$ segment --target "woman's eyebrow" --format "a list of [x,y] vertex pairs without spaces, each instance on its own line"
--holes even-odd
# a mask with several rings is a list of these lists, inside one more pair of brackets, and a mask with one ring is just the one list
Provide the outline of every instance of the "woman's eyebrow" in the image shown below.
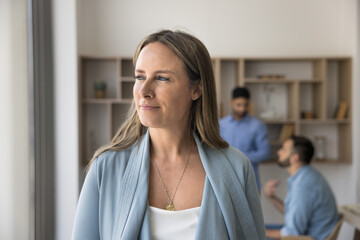
[[159,74],[157,73],[162,73],[175,74],[175,72],[168,70],[159,70],[154,72],[156,73]]
[[[175,72],[168,70],[159,70],[155,71],[155,74],[164,73],[165,73],[175,74]],[[141,69],[136,69],[135,72],[141,73],[145,73],[145,71]]]
[[135,69],[135,72],[144,73],[145,73],[145,71],[140,69]]

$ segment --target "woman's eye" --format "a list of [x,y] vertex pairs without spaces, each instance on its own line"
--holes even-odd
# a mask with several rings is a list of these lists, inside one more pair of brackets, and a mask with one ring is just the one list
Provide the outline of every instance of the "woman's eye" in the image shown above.
[[135,78],[135,80],[143,80],[146,78],[144,76],[140,75],[136,75]]
[[162,81],[168,81],[171,79],[161,76],[157,76],[156,79]]

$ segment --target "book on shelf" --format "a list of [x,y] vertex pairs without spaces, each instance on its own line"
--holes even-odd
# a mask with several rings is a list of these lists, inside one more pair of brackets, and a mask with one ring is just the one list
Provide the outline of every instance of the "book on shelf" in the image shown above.
[[295,128],[294,124],[284,124],[281,129],[279,136],[279,139],[278,139],[280,142],[284,142],[286,140],[294,134]]
[[343,101],[341,102],[340,102],[338,106],[335,114],[335,118],[339,120],[345,119],[347,114],[348,108],[348,102],[344,101]]

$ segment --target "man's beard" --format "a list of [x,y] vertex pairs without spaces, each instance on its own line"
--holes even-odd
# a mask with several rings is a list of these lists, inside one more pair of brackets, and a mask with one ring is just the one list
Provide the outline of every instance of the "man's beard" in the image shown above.
[[289,167],[290,165],[290,157],[289,157],[285,160],[280,162],[280,161],[277,162],[280,167],[285,168]]
[[234,111],[234,115],[235,114],[237,118],[242,118],[246,116],[247,112],[247,111],[242,112],[238,112]]

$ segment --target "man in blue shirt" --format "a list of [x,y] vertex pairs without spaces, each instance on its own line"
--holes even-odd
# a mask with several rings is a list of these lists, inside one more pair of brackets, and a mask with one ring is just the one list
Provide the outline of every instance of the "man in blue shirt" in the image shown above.
[[296,235],[308,235],[312,237],[316,240],[324,240],[331,232],[338,220],[337,205],[333,194],[325,178],[315,169],[309,165],[314,153],[314,148],[312,142],[305,138],[293,136],[284,142],[281,148],[278,152],[278,164],[282,167],[286,169],[290,176],[287,181],[288,191],[286,198],[284,202],[276,196],[276,188],[279,184],[279,180],[271,180],[267,182],[264,188],[265,194],[270,201],[280,212],[284,214],[284,225],[281,229],[275,230],[266,229],[266,237],[274,239],[278,239],[282,236]]
[[232,114],[225,117],[220,120],[220,133],[222,138],[232,146],[242,151],[247,158],[251,161],[254,171],[258,189],[260,189],[260,182],[258,172],[258,163],[269,159],[270,153],[270,147],[267,132],[267,128],[264,123],[248,114],[248,109],[250,94],[246,88],[236,87],[232,93],[231,108],[232,106]]

